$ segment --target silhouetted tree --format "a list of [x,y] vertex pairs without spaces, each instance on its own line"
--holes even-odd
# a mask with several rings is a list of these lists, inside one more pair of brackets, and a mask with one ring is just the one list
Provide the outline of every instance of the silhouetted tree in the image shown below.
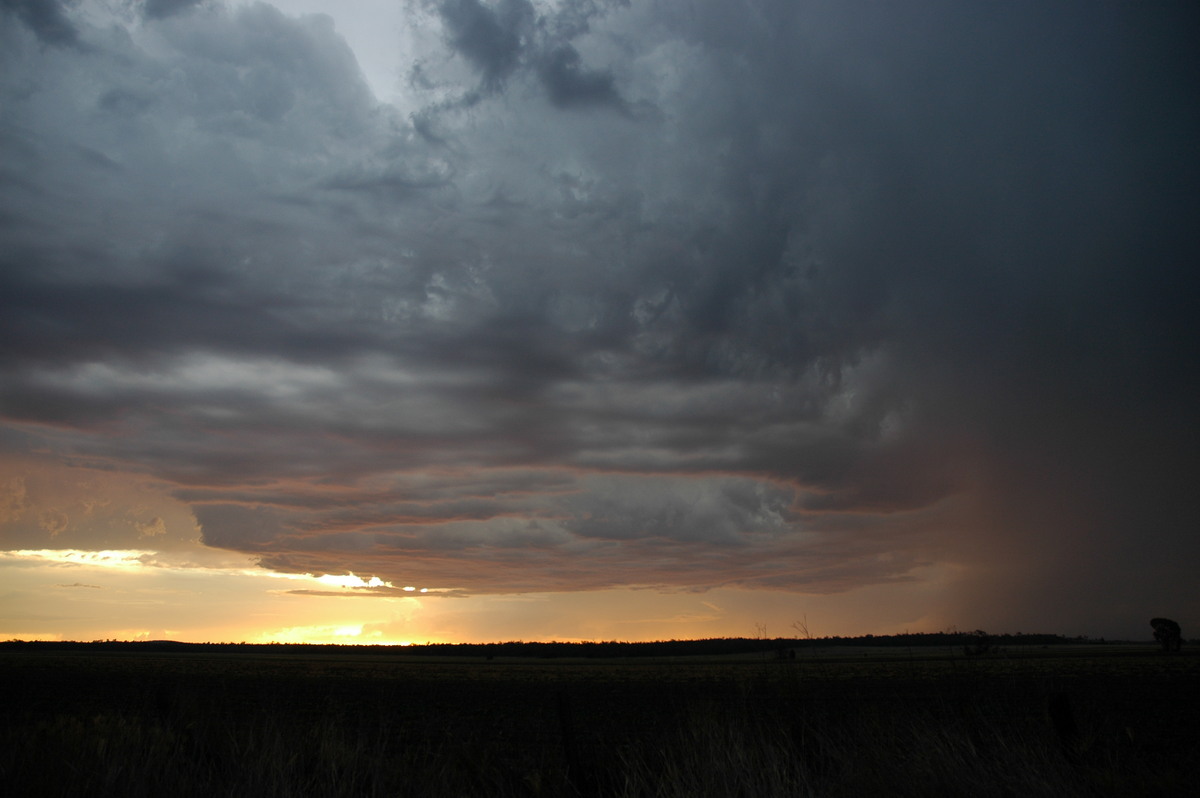
[[1181,627],[1176,621],[1165,618],[1154,618],[1150,620],[1150,624],[1154,630],[1154,637],[1161,645],[1164,653],[1180,651],[1182,642]]
[[968,656],[973,656],[987,654],[994,650],[994,646],[991,643],[989,635],[983,630],[980,629],[966,635],[966,641],[964,645],[964,654]]

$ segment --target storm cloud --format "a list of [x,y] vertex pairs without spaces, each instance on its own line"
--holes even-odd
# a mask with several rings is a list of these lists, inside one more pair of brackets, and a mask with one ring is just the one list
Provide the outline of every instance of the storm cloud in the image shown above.
[[[290,16],[268,4],[146,2],[140,18],[99,21],[76,6],[4,2],[0,20],[0,441],[15,464],[33,458],[152,479],[191,506],[207,545],[250,553],[278,572],[372,574],[390,582],[482,593],[589,590],[627,585],[691,591],[729,586],[827,594],[921,579],[922,569],[943,565],[958,575],[923,614],[982,626],[1138,629],[1155,613],[1200,614],[1191,565],[1200,555],[1198,469],[1197,205],[1200,71],[1190,36],[1199,20],[1191,4],[888,4],[769,2],[616,3],[452,0],[409,4],[404,97],[384,102],[372,94],[349,47],[328,16]],[[3,540],[58,545],[32,509],[4,511]],[[159,518],[138,517],[144,534],[159,536]]]
[[67,17],[58,0],[3,0],[0,7],[7,14],[12,15],[24,22],[33,33],[44,43],[54,45],[73,45],[77,43],[77,35],[75,27]]

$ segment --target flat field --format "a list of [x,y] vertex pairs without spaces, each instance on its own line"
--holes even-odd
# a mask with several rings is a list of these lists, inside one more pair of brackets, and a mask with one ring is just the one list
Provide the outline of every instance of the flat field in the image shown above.
[[211,796],[216,795],[495,796],[518,795],[710,796],[1005,795],[1192,795],[1200,761],[1200,656],[1128,646],[1017,649],[972,657],[950,650],[811,649],[783,662],[765,654],[723,658],[493,660],[369,653],[171,653],[25,650],[0,652],[0,782],[11,795]]

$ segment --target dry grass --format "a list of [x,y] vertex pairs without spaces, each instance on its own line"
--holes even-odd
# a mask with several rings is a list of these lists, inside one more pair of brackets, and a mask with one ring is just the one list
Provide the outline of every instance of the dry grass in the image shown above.
[[936,673],[898,660],[868,668],[861,663],[705,665],[491,664],[405,664],[325,659],[47,655],[0,655],[5,722],[0,733],[0,779],[12,795],[111,796],[461,796],[612,795],[616,796],[1099,795],[1187,794],[1195,776],[1189,763],[1200,761],[1199,661],[1187,658],[1101,663],[1046,659],[1034,665],[955,663]]

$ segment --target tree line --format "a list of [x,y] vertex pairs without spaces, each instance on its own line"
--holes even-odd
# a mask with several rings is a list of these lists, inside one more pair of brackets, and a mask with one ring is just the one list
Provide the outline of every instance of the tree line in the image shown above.
[[191,643],[172,641],[30,641],[12,640],[0,642],[0,651],[29,650],[55,651],[78,650],[123,652],[198,653],[353,653],[444,657],[583,658],[719,656],[813,649],[830,646],[847,647],[958,647],[984,639],[991,646],[1034,645],[1040,646],[1092,642],[1083,637],[1068,637],[1056,634],[1024,633],[987,635],[980,630],[969,632],[952,631],[847,637],[831,636],[816,638],[722,638],[641,642],[616,641],[548,642],[512,641],[484,643],[431,643],[407,645],[266,643]]

